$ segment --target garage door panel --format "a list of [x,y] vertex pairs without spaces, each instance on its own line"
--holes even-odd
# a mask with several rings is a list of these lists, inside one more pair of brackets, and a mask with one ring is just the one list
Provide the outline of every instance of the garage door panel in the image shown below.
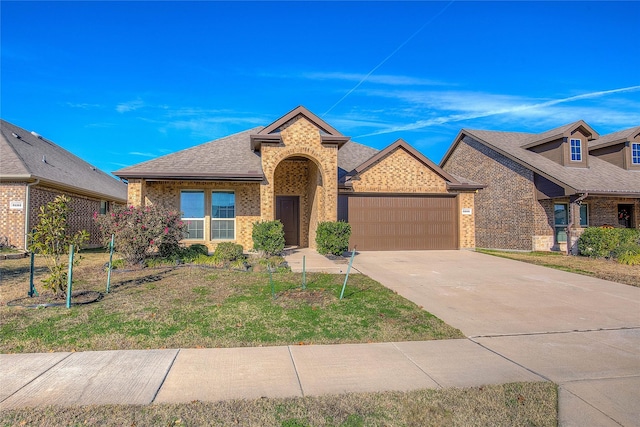
[[434,249],[457,249],[457,232],[456,199],[452,197],[436,197],[432,196],[416,197],[388,196],[352,196],[347,199],[348,207],[348,220],[352,228],[351,247],[357,246],[358,250],[401,250]]

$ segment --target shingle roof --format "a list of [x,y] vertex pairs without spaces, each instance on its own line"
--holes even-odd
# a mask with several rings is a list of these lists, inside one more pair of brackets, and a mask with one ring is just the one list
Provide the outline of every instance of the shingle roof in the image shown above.
[[[626,170],[612,164],[594,156],[589,155],[588,160],[589,168],[566,167],[523,147],[538,139],[540,134],[463,129],[454,144],[466,135],[485,145],[494,149],[526,167],[562,185],[574,189],[576,193],[612,193],[640,195],[640,175],[639,171]],[[451,151],[451,149],[442,161],[443,165]]]
[[598,139],[589,142],[589,149],[601,148],[604,147],[622,142],[630,141],[633,138],[640,133],[640,126],[636,126],[631,128],[619,131],[609,134],[603,136]]
[[[259,133],[264,128],[260,127],[241,132],[230,136],[218,139],[180,151],[115,171],[115,175],[125,178],[173,178],[217,180],[263,180],[263,174],[260,153],[251,150],[251,136]],[[349,140],[338,150],[338,159],[339,177],[343,176],[377,153],[378,150]]]
[[42,182],[64,187],[69,190],[85,194],[103,197],[108,200],[127,202],[127,188],[125,184],[50,141],[25,130],[4,120],[0,120],[0,178],[5,180],[32,181],[38,179]]
[[155,177],[197,179],[197,178],[214,180],[229,179],[262,180],[263,176],[260,154],[250,149],[250,135],[256,133],[263,128],[259,127],[208,142],[154,159],[115,171],[115,175],[125,178],[146,178]]

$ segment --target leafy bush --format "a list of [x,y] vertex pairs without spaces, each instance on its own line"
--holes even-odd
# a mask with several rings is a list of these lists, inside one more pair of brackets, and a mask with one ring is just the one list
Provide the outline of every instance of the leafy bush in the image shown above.
[[280,254],[284,249],[285,244],[283,224],[278,219],[273,221],[260,221],[253,224],[252,236],[254,244],[254,249],[263,252],[266,256],[270,256]]
[[221,261],[229,261],[244,260],[243,246],[232,242],[220,242],[216,247],[214,253],[214,257]]
[[111,235],[115,234],[115,248],[125,259],[128,263],[133,264],[141,263],[156,252],[162,257],[173,257],[180,252],[179,242],[182,238],[185,226],[181,220],[179,212],[172,211],[153,205],[155,206],[136,207],[132,206],[117,208],[109,214],[105,215],[93,214],[106,243],[110,240]]
[[629,243],[618,246],[613,253],[614,258],[621,264],[632,265],[640,265],[640,244],[634,243]]
[[341,255],[348,250],[349,241],[351,234],[351,225],[342,221],[337,222],[322,222],[318,224],[316,235],[316,239],[317,249],[320,254],[326,254]]
[[633,244],[637,244],[640,237],[640,230],[632,229],[588,227],[583,233],[578,240],[578,247],[581,255],[593,257],[612,257],[617,249],[621,246]]
[[[67,217],[71,210],[69,206],[70,198],[64,195],[60,195],[50,202],[40,208],[37,225],[29,236],[30,241],[29,250],[43,255],[50,273],[49,277],[43,280],[45,288],[49,289],[58,297],[64,297],[67,291],[68,271],[68,265],[65,261],[69,252],[70,245],[74,245],[74,252],[78,251],[81,245],[89,239],[89,235],[85,230],[79,231],[73,235],[69,235],[69,226],[67,222]],[[80,257],[76,257],[73,262],[74,266],[80,261]]]

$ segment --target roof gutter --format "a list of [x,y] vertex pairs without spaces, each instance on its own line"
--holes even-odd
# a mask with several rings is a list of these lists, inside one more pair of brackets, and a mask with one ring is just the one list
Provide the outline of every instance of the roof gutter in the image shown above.
[[24,227],[24,248],[27,252],[28,248],[28,243],[30,211],[30,187],[36,185],[40,183],[40,179],[36,178],[34,182],[26,184],[25,208]]

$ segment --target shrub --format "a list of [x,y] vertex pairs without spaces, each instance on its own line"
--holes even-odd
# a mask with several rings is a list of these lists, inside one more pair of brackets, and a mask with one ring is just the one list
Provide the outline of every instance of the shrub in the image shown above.
[[266,256],[279,255],[284,249],[285,244],[284,235],[284,231],[282,223],[278,220],[272,221],[260,221],[253,224],[252,236],[254,244],[254,249],[263,252]]
[[109,214],[100,216],[95,213],[94,217],[106,242],[110,240],[111,235],[115,234],[115,248],[125,259],[130,264],[140,263],[156,252],[162,257],[169,257],[174,256],[180,252],[179,242],[182,238],[185,226],[180,217],[180,213],[155,206],[117,208]]
[[[43,255],[50,273],[49,277],[43,280],[45,288],[49,289],[58,297],[64,297],[67,289],[68,271],[68,265],[65,261],[70,245],[74,245],[74,252],[78,251],[81,245],[89,239],[89,235],[85,230],[79,231],[75,235],[70,235],[67,220],[68,215],[71,210],[69,206],[70,198],[64,195],[60,195],[50,202],[40,208],[37,225],[29,236],[30,240],[29,250]],[[73,262],[74,266],[80,261],[80,257],[76,257]]]
[[228,262],[240,260],[244,260],[243,246],[232,242],[220,242],[216,247],[214,252],[214,256],[217,260]]
[[593,257],[612,257],[614,253],[619,246],[624,246],[630,244],[637,244],[640,237],[640,230],[632,229],[606,228],[596,227],[589,227],[583,232],[578,241],[578,249],[582,255]]
[[326,254],[341,255],[348,250],[349,241],[351,234],[351,225],[342,221],[337,222],[322,222],[318,224],[316,235],[316,239],[317,249],[320,254]]
[[634,243],[627,243],[621,245],[617,247],[613,253],[614,258],[621,264],[632,265],[640,265],[640,244]]

